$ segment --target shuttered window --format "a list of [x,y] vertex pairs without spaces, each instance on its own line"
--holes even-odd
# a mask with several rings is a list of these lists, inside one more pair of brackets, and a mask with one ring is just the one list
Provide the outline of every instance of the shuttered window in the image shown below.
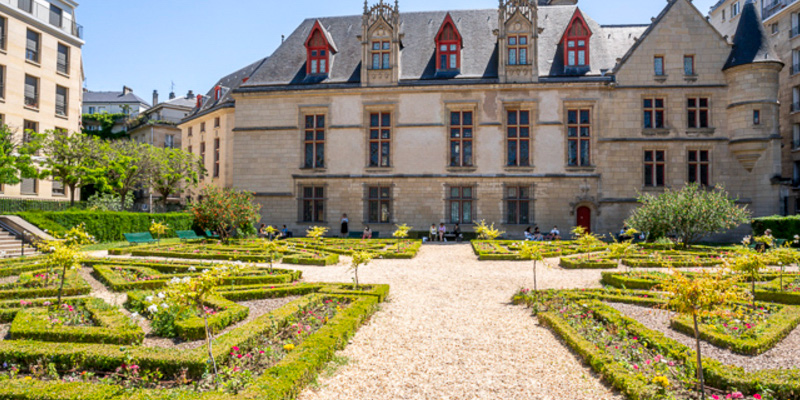
[[63,116],[67,116],[68,104],[68,89],[64,87],[56,85],[56,103],[55,110],[57,115]]
[[26,178],[21,180],[21,184],[20,193],[24,195],[33,195],[37,194],[38,184],[37,179],[30,179]]
[[39,97],[38,99],[39,91],[39,79],[32,76],[26,75],[25,80],[24,97],[25,95],[25,106],[35,108],[39,108]]
[[65,194],[65,190],[64,186],[61,182],[53,180],[52,185],[52,195],[55,196],[64,196]]
[[57,64],[57,71],[64,74],[69,74],[69,65],[70,51],[69,47],[63,44],[59,43],[58,45]]
[[39,33],[29,30],[27,31],[26,50],[26,59],[38,63],[40,60],[40,40],[41,36]]
[[1,65],[0,66],[0,98],[5,99],[5,70],[6,70],[5,66]]
[[0,17],[0,49],[5,50],[6,48],[7,23],[7,19],[3,17]]

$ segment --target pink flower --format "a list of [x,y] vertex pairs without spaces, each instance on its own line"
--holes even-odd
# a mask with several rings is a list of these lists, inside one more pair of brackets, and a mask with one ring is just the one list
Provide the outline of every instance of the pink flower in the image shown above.
[[240,354],[238,354],[237,357],[239,359],[241,359],[243,356]]
[[237,366],[236,365],[233,369],[234,372],[239,372],[240,370],[241,369]]
[[633,366],[635,370],[638,370],[639,368],[639,366],[635,364],[634,366]]
[[233,346],[231,349],[232,351],[237,352],[240,350],[237,346]]
[[259,351],[259,354],[264,354],[266,353],[262,350],[263,351]]
[[713,400],[720,400],[719,396],[715,395],[713,395],[711,396]]
[[758,400],[762,400],[762,396],[759,394],[755,394],[753,395],[754,399]]

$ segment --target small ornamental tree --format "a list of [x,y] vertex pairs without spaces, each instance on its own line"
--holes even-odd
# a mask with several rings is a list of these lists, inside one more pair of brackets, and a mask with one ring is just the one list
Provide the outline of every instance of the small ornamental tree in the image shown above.
[[48,276],[52,274],[56,271],[60,270],[60,283],[57,296],[57,304],[60,305],[67,271],[80,268],[81,255],[80,250],[81,246],[94,243],[94,238],[86,232],[84,224],[81,224],[65,232],[63,236],[52,241],[46,242],[44,247],[48,254],[45,262],[49,271]]
[[690,278],[676,270],[672,269],[671,278],[659,287],[666,295],[668,302],[664,307],[693,318],[695,340],[696,344],[698,388],[702,399],[705,399],[704,378],[698,324],[698,317],[708,314],[720,313],[725,306],[740,300],[742,297],[735,277],[725,276],[721,270],[714,274],[700,274]]
[[623,260],[627,255],[631,251],[635,250],[637,246],[633,243],[634,239],[639,232],[634,229],[630,229],[625,232],[626,236],[630,238],[630,240],[616,241],[608,246],[608,253],[611,258],[618,260],[618,268],[622,266]]
[[350,269],[354,271],[354,290],[357,290],[358,286],[358,271],[359,267],[368,265],[372,261],[373,257],[369,252],[361,251],[353,253],[351,265]]
[[522,242],[520,247],[519,254],[520,258],[533,261],[533,272],[534,292],[538,291],[537,282],[537,262],[545,260],[544,259],[541,248],[537,245],[532,244],[528,242]]
[[784,291],[783,276],[786,266],[790,267],[796,264],[800,258],[800,254],[788,245],[772,249],[767,253],[767,257],[778,264],[780,268],[779,283],[780,281],[780,291]]
[[276,242],[267,240],[263,242],[262,249],[266,257],[266,261],[268,262],[269,266],[269,272],[272,273],[273,271],[273,263],[278,260],[282,252],[286,251],[286,248],[278,245]]
[[580,251],[585,252],[587,260],[589,257],[589,252],[594,248],[603,243],[598,237],[587,231],[585,227],[579,226],[575,226],[571,232],[579,246]]
[[218,374],[217,366],[213,355],[212,340],[212,333],[208,324],[208,315],[210,311],[206,309],[205,304],[212,295],[216,294],[216,287],[221,284],[226,277],[239,273],[239,268],[235,265],[226,265],[203,271],[200,275],[194,278],[175,278],[168,283],[165,293],[168,300],[172,303],[180,307],[184,307],[195,311],[199,317],[203,318],[205,326],[205,336],[209,359],[209,361],[212,365],[215,376]]
[[484,219],[476,223],[474,229],[480,240],[494,240],[506,233],[506,232],[494,228],[494,223],[487,225]]
[[215,231],[223,241],[227,240],[234,229],[245,229],[258,221],[261,206],[255,203],[253,194],[249,192],[242,192],[231,189],[222,189],[215,186],[209,186],[202,190],[202,200],[191,204],[191,211],[195,218],[196,223],[203,229]]
[[406,224],[396,225],[397,229],[393,232],[392,236],[400,240],[400,243],[398,243],[397,250],[395,251],[399,252],[401,251],[400,244],[401,243],[404,243],[413,227],[411,227]]
[[740,249],[740,253],[736,256],[727,260],[728,266],[731,270],[739,273],[751,282],[752,309],[756,309],[755,300],[756,295],[755,290],[755,285],[757,281],[761,279],[761,271],[767,268],[765,260],[765,255],[751,250],[745,247]]
[[264,229],[264,233],[265,231],[267,241],[273,241],[279,231],[274,227],[270,225],[265,228]]
[[749,222],[750,213],[745,207],[741,207],[735,204],[735,199],[730,198],[727,192],[720,187],[710,190],[695,184],[688,184],[680,190],[668,190],[658,196],[647,194],[640,195],[639,200],[641,206],[633,212],[626,222],[627,225],[641,232],[647,232],[650,241],[669,235],[677,236],[684,248],[689,246],[706,236],[735,228],[741,224]]
[[170,229],[168,225],[164,223],[158,222],[153,220],[149,229],[150,233],[156,236],[158,241],[160,242],[161,237],[167,233]]

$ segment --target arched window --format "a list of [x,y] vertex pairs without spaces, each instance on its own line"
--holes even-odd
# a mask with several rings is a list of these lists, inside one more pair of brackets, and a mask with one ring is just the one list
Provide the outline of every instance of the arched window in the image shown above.
[[462,39],[450,15],[448,13],[436,37],[437,70],[456,70],[460,69],[460,52],[462,45]]
[[330,59],[331,53],[335,52],[333,45],[330,42],[321,24],[318,20],[312,29],[310,34],[306,42],[307,54],[307,74],[311,75],[328,74],[330,69]]
[[589,29],[579,10],[577,10],[571,21],[564,36],[563,42],[565,58],[565,67],[585,67],[590,65],[590,59],[589,44],[592,33]]

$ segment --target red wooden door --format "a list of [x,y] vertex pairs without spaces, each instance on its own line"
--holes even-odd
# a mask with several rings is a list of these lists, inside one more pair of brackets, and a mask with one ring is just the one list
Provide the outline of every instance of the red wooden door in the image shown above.
[[575,225],[585,228],[587,232],[591,232],[591,212],[590,208],[584,206],[577,209],[577,224]]

